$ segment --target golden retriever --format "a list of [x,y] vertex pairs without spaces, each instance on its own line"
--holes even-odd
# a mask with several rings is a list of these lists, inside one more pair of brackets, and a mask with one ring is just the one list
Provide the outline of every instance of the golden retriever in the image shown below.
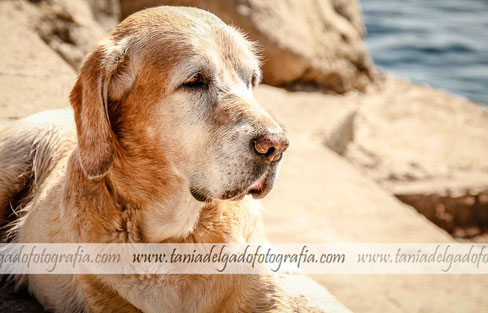
[[[280,159],[289,144],[281,128],[253,98],[253,88],[260,82],[261,73],[254,46],[237,31],[208,12],[192,8],[158,7],[136,13],[124,20],[86,59],[70,96],[73,110],[43,112],[14,123],[0,132],[0,212],[6,225],[6,240],[13,242],[192,243],[265,242],[258,199],[264,197],[272,188]],[[268,312],[309,311],[304,301],[294,305],[277,277],[266,275],[29,275],[23,278],[30,291],[46,309],[57,312]]]

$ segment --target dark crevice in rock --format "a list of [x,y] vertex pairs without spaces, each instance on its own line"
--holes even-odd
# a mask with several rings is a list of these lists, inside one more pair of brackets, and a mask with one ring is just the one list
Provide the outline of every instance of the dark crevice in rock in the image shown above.
[[418,193],[406,194],[397,194],[396,197],[403,202],[414,207],[418,212],[422,214],[431,221],[448,232],[454,237],[459,238],[471,238],[488,232],[488,190],[480,192],[473,192],[467,191],[462,194],[458,195],[431,193],[422,194]]

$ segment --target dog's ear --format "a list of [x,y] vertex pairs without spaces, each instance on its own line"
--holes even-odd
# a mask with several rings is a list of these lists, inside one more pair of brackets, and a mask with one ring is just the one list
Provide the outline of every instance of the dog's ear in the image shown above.
[[113,160],[115,138],[110,123],[110,102],[119,101],[129,93],[135,79],[131,67],[127,49],[124,44],[116,44],[110,40],[102,43],[88,56],[80,70],[76,83],[70,94],[70,101],[74,110],[74,114],[77,130],[79,157],[82,168],[88,179],[96,179],[104,176],[111,167]]

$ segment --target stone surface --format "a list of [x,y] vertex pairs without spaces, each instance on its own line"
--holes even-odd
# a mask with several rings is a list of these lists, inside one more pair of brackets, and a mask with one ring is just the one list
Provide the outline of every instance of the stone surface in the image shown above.
[[488,175],[471,175],[462,179],[458,178],[454,181],[450,180],[436,180],[424,182],[423,181],[403,184],[398,184],[394,186],[392,191],[398,199],[414,207],[425,216],[436,224],[449,232],[459,238],[471,238],[484,233],[488,233]]
[[73,69],[77,70],[81,64],[85,56],[95,45],[100,40],[104,37],[105,33],[118,23],[120,16],[119,2],[116,0],[107,0],[103,1],[91,0],[80,1],[78,0],[48,0],[46,1],[34,1],[33,7],[32,22],[36,31],[42,40],[44,41],[66,61]]
[[307,277],[300,275],[286,275],[277,277],[277,282],[282,290],[284,290],[285,297],[289,300],[291,312],[298,313],[353,313],[348,309],[333,296],[321,285]]
[[360,167],[371,177],[386,187],[391,184],[414,181],[427,181],[431,179],[449,179],[454,180],[458,177],[488,173],[488,109],[468,101],[428,87],[414,85],[405,80],[388,77],[380,87],[374,88],[361,100],[360,107],[354,122],[354,139],[348,147],[346,157],[352,162]]
[[68,95],[74,83],[75,73],[59,56],[42,41],[32,29],[31,18],[33,8],[24,2],[18,1],[0,1],[0,18],[2,22],[0,29],[0,37],[2,41],[0,48],[0,91],[0,128],[9,121],[44,110],[68,106]]
[[280,89],[261,85],[256,91],[256,98],[285,129],[290,140],[290,144],[280,169],[280,175],[274,189],[263,201],[267,219],[266,228],[271,238],[284,242],[292,241],[335,242],[345,241],[374,242],[390,242],[447,241],[452,240],[449,235],[440,230],[409,206],[403,204],[388,192],[363,175],[344,158],[323,146],[324,135],[329,132],[328,127],[337,116],[341,117],[348,108],[356,108],[357,99],[364,97],[358,93],[340,97],[323,95],[316,93],[291,93]]
[[[255,90],[255,95],[268,110],[274,113],[274,117],[284,126],[285,130],[292,132],[307,133],[312,138],[319,140],[329,149],[339,154],[342,154],[352,139],[353,133],[353,123],[358,108],[356,99],[360,99],[361,93],[350,92],[346,98],[338,96],[326,95],[319,92],[287,92],[281,89],[275,88],[266,85],[262,85]],[[349,99],[344,102],[343,99]]]
[[121,0],[121,8],[123,16],[144,8],[159,5],[188,5],[203,8],[219,16],[222,20],[243,30],[251,40],[258,41],[262,49],[264,82],[271,85],[286,86],[295,89],[305,89],[316,88],[335,93],[342,93],[355,89],[363,89],[376,78],[377,74],[368,54],[363,39],[364,32],[357,0],[329,0],[309,1],[293,0],[289,1],[235,0],[202,1],[196,0]]
[[405,202],[415,207],[439,225],[457,236],[469,237],[486,231],[488,206],[485,200],[488,180],[488,115],[488,109],[464,99],[449,95],[445,92],[422,86],[416,86],[406,81],[388,76],[379,88],[371,88],[360,101],[359,109],[354,119],[352,128],[353,138],[346,148],[345,156],[365,173]]
[[[450,242],[452,238],[410,207],[397,200],[389,191],[378,185],[345,159],[325,148],[323,144],[323,134],[328,132],[329,122],[335,120],[335,107],[340,118],[348,105],[353,107],[381,99],[373,94],[351,94],[339,97],[305,93],[291,93],[275,88],[263,86],[256,91],[257,98],[287,130],[291,145],[285,155],[276,186],[263,201],[266,229],[271,242]],[[488,307],[488,300],[485,295],[488,282],[484,276],[466,275],[316,275],[315,279],[328,288],[342,303],[355,312],[367,313],[388,312],[396,313],[405,312],[413,313],[480,312],[480,308]],[[408,105],[410,100],[392,90],[391,103]],[[418,91],[432,94],[432,90],[417,86],[411,86]],[[445,101],[457,101],[446,96]],[[384,86],[391,89],[395,86]]]

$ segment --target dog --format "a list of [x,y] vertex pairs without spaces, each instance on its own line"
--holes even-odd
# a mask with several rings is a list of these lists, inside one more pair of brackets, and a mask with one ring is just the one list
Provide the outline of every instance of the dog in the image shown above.
[[[256,46],[235,29],[208,12],[193,8],[163,6],[140,11],[126,18],[86,58],[70,95],[71,109],[42,112],[15,122],[0,132],[0,204],[5,240],[11,242],[75,243],[210,243],[265,242],[259,202],[272,188],[282,156],[289,143],[282,129],[253,98],[253,89],[261,80],[260,63]],[[61,312],[295,312],[277,278],[265,275],[29,275],[17,279],[19,283],[25,283],[30,291],[47,310]]]

